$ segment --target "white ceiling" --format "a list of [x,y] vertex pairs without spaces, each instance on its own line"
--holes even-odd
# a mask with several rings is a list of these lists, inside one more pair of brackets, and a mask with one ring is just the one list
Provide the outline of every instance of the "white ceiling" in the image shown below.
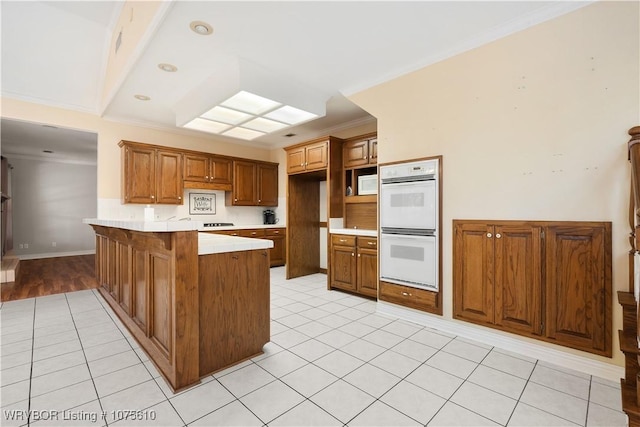
[[[255,139],[250,144],[262,147],[279,147],[328,134],[338,129],[373,119],[370,115],[347,100],[346,96],[583,6],[590,2],[560,1],[373,1],[296,1],[277,2],[211,1],[169,1],[163,17],[152,31],[149,40],[121,85],[107,104],[101,98],[110,39],[124,3],[113,1],[4,1],[0,2],[2,54],[2,96],[98,114],[110,119],[161,127],[176,128],[176,111],[207,89],[203,83],[216,79],[227,64],[242,60],[256,64],[281,77],[314,89],[328,101],[326,117]],[[214,27],[213,35],[201,36],[189,30],[189,23],[195,20],[206,21]],[[158,63],[171,63],[179,69],[175,74],[158,70]],[[146,94],[152,100],[144,102],[132,98],[134,94]],[[228,142],[248,143],[229,137]],[[7,148],[3,135],[3,154]],[[214,99],[216,93],[204,93]],[[284,137],[288,133],[296,133],[294,137]]]

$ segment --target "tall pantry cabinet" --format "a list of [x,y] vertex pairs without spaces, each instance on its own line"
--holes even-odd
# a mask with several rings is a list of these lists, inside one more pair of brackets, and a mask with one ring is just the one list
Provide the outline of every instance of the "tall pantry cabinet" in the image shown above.
[[611,357],[611,268],[611,222],[489,221],[454,220],[453,280],[454,284],[454,318],[471,322],[605,356]]

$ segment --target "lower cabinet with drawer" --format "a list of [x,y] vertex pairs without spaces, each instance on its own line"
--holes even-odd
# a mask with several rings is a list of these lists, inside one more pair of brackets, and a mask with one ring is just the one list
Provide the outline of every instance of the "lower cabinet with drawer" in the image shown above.
[[436,312],[439,304],[438,299],[438,293],[407,286],[380,281],[380,292],[379,299],[385,301],[393,303],[423,311]]
[[341,289],[372,297],[377,297],[377,238],[360,236],[331,234],[331,277],[330,284],[331,288]]
[[244,237],[266,239],[271,240],[275,246],[269,250],[270,254],[270,267],[281,266],[285,266],[286,252],[286,228],[258,228],[254,229],[219,230],[213,231],[213,233]]

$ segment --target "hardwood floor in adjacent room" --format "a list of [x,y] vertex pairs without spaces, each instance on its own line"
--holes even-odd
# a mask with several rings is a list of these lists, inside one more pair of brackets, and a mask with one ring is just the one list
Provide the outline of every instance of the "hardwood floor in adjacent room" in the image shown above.
[[1,284],[1,302],[49,295],[96,288],[98,287],[95,275],[95,255],[87,255],[47,258],[21,261],[18,277],[15,282]]

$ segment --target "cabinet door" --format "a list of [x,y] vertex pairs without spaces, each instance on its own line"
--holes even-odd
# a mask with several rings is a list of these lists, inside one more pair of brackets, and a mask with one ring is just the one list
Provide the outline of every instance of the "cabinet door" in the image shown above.
[[453,277],[454,287],[454,307],[453,314],[455,318],[481,323],[494,324],[494,286],[493,282],[494,260],[494,230],[492,225],[477,223],[467,223],[454,221],[454,253],[453,257],[454,267]]
[[369,141],[369,164],[377,164],[377,147],[378,143],[377,138]]
[[302,147],[287,150],[287,173],[294,173],[301,172],[305,170],[305,149],[306,148]]
[[611,225],[590,227],[584,226],[555,226],[547,227],[546,234],[546,332],[548,338],[556,340],[559,344],[604,355],[611,356],[611,273]]
[[525,225],[496,225],[494,238],[495,252],[495,272],[494,276],[495,290],[495,324],[508,331],[539,335],[542,327],[542,268],[541,227]]
[[124,203],[138,203],[151,204],[156,203],[155,199],[156,189],[155,185],[156,181],[155,150],[146,148],[134,147],[124,147],[124,175],[123,179],[124,191]]
[[355,167],[368,164],[369,162],[369,140],[363,140],[361,141],[355,141],[349,142],[344,145],[343,153],[343,157],[344,167],[347,168]]
[[131,267],[131,277],[133,289],[133,297],[131,317],[136,324],[143,332],[147,337],[149,333],[148,325],[149,325],[149,280],[148,262],[149,256],[147,251],[132,248]]
[[158,150],[156,159],[157,163],[156,186],[156,203],[163,204],[183,204],[182,198],[184,190],[183,180],[182,154],[177,152]]
[[331,286],[338,288],[354,291],[356,290],[356,270],[357,270],[355,253],[356,249],[355,247],[333,245],[331,253]]
[[118,242],[118,246],[117,250],[118,256],[118,283],[120,287],[120,293],[118,302],[125,312],[130,316],[131,312],[132,294],[133,290],[131,282],[131,270],[129,262],[131,258],[130,247],[126,244]]
[[210,170],[209,179],[211,183],[223,185],[228,185],[231,189],[232,179],[232,160],[230,159],[215,156],[210,159]]
[[316,143],[305,146],[305,169],[308,170],[325,169],[328,164],[328,144],[325,140],[325,142]]
[[357,288],[358,292],[364,295],[375,297],[377,296],[377,281],[378,277],[377,270],[377,250],[373,249],[366,249],[358,248],[357,263]]
[[234,161],[233,164],[234,171],[233,178],[233,194],[232,205],[256,206],[257,202],[257,195],[256,186],[257,180],[256,163],[243,161]]
[[149,301],[151,306],[149,331],[151,340],[157,348],[169,362],[172,366],[174,342],[174,338],[172,334],[174,322],[172,310],[174,306],[173,294],[173,273],[170,257],[162,254],[150,253],[149,278],[149,284],[150,296]]
[[184,154],[184,181],[195,182],[201,182],[205,183],[210,181],[210,160],[208,156],[191,154]]
[[279,266],[285,265],[286,249],[285,236],[284,235],[280,236],[272,236],[266,237],[273,242],[274,246],[270,250],[270,267]]
[[258,164],[257,169],[258,183],[257,181],[258,195],[258,205],[263,206],[278,206],[278,166],[269,164]]

